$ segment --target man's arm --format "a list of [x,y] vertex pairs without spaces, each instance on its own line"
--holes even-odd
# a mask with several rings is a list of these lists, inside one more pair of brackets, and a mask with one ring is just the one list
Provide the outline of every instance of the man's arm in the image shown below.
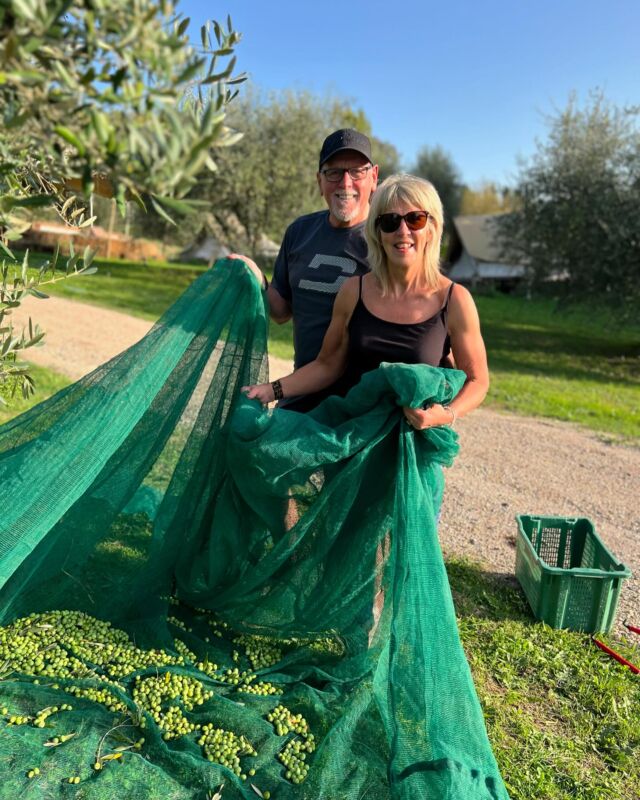
[[267,297],[269,305],[269,310],[271,319],[278,324],[282,324],[288,321],[292,316],[292,311],[290,303],[283,298],[278,292],[273,285],[269,285],[267,289]]
[[262,288],[267,290],[267,298],[269,305],[269,311],[271,319],[278,324],[282,324],[286,322],[291,318],[292,314],[290,303],[282,297],[279,293],[273,286],[268,284],[266,277],[255,262],[247,256],[234,253],[230,253],[227,258],[241,260],[246,264],[259,282]]

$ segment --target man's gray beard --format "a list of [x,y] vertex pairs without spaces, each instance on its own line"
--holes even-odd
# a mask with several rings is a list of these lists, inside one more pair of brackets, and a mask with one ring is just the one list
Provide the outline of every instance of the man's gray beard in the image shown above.
[[333,214],[335,218],[342,222],[349,222],[353,220],[357,213],[357,209],[355,207],[349,211],[342,210],[342,209],[339,203],[331,203],[331,209]]

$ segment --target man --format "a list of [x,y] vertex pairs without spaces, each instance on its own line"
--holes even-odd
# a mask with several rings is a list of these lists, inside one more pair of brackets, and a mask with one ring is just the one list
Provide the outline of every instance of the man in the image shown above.
[[[369,200],[377,185],[378,167],[372,163],[371,144],[366,136],[353,129],[341,129],[328,136],[322,145],[317,176],[318,187],[329,209],[300,217],[287,228],[274,268],[273,281],[267,288],[270,316],[279,325],[293,318],[295,369],[317,358],[330,319],[335,296],[343,282],[349,277],[368,272],[366,244],[364,238],[364,224],[368,214]],[[286,407],[304,411],[311,406],[306,397],[303,405],[293,398],[283,402]],[[266,287],[266,279],[255,263],[241,255]],[[313,405],[321,399],[314,396]]]

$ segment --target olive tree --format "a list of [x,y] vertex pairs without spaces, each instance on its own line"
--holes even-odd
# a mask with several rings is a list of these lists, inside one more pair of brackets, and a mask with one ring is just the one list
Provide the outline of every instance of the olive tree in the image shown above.
[[248,248],[249,254],[255,256],[263,235],[279,238],[292,217],[318,209],[320,199],[315,179],[317,167],[316,145],[324,135],[323,107],[309,92],[286,92],[264,96],[253,89],[235,102],[229,114],[229,124],[244,136],[235,146],[219,154],[219,169],[216,173],[202,174],[193,196],[207,200],[210,211],[228,243],[235,248]]
[[[240,38],[228,18],[224,26],[214,21],[202,27],[197,47],[189,40],[189,19],[179,16],[174,3],[157,0],[0,0],[0,111],[3,117],[0,132],[0,245],[10,260],[9,244],[28,226],[28,211],[37,206],[53,204],[62,218],[77,226],[91,224],[87,200],[93,192],[114,196],[122,209],[129,198],[168,217],[172,209],[187,210],[184,198],[203,169],[216,169],[214,147],[231,144],[238,137],[225,124],[225,110],[243,76],[235,76],[234,48]],[[10,313],[27,294],[39,294],[45,271],[33,276],[26,264],[13,267],[5,260],[0,277],[0,384],[9,381],[29,392],[28,370],[17,362],[19,352],[39,341],[40,333],[17,335],[10,324]],[[72,253],[62,274],[86,271],[87,263]]]
[[324,138],[335,129],[352,126],[371,137],[374,160],[381,158],[387,173],[397,167],[398,155],[393,146],[372,136],[370,123],[362,110],[353,108],[346,99],[320,98],[308,92],[287,91],[267,94],[252,89],[234,103],[228,115],[228,124],[244,135],[233,148],[226,149],[218,158],[219,171],[202,175],[194,192],[194,196],[208,201],[211,219],[209,227],[221,233],[227,244],[236,249],[247,248],[249,255],[256,257],[263,234],[279,242],[288,224],[296,217],[324,207],[316,181],[319,151]]
[[640,292],[640,131],[638,125],[638,109],[621,109],[606,101],[601,93],[594,93],[582,107],[574,96],[564,109],[549,118],[549,138],[539,143],[534,157],[521,168],[516,191],[516,211],[504,218],[501,224],[501,238],[505,252],[527,265],[532,284],[539,286],[552,280],[567,300],[588,299],[636,310]]

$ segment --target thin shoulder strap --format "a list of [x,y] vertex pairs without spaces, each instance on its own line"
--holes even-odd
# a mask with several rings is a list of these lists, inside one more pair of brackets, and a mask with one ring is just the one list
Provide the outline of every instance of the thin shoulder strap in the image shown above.
[[443,308],[443,311],[447,311],[452,292],[455,285],[456,284],[452,281],[449,288]]

